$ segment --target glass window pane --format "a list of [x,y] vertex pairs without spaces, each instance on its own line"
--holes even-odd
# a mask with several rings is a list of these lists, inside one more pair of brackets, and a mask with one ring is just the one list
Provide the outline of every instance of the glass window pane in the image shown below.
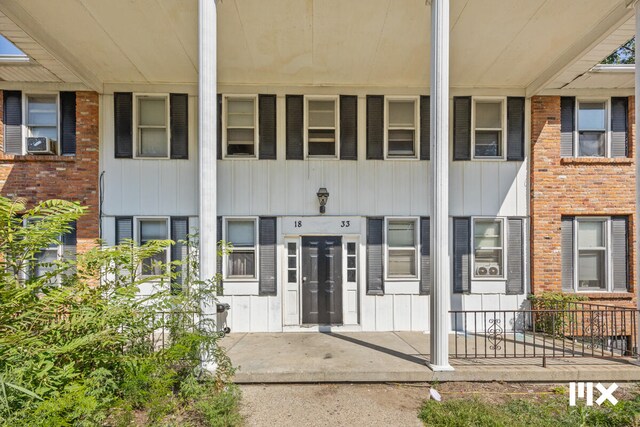
[[605,130],[605,104],[602,102],[579,102],[578,121],[579,130]]
[[604,247],[604,221],[578,221],[578,242],[579,248],[583,248]]
[[151,240],[163,240],[168,239],[167,224],[165,220],[145,220],[139,222],[140,230],[140,243],[143,244]]
[[308,127],[335,127],[335,100],[310,100],[308,104],[309,111],[308,122]]
[[350,242],[348,243],[347,244],[347,251],[348,255],[355,255],[356,245],[355,243]]
[[409,156],[414,155],[414,148],[415,130],[396,130],[388,130],[388,156]]
[[501,230],[502,232],[501,222],[488,220],[476,220],[474,229],[475,243],[475,248],[488,247],[502,247],[502,241]]
[[388,226],[388,247],[413,247],[415,244],[414,221],[389,221]]
[[58,132],[56,127],[30,127],[30,136],[37,137],[47,137],[53,141],[57,141],[58,136]]
[[166,252],[162,251],[157,253],[150,257],[146,258],[142,260],[142,275],[159,275],[163,273],[163,267],[166,262]]
[[295,256],[296,254],[296,243],[289,243],[287,244],[288,250],[288,255]]
[[255,225],[254,221],[229,221],[228,226],[227,241],[235,247],[253,247],[255,243]]
[[389,272],[389,276],[416,276],[415,259],[415,250],[390,250],[388,264]]
[[356,271],[354,270],[350,270],[348,271],[347,272],[347,281],[350,282],[356,282]]
[[598,131],[581,131],[579,134],[579,156],[590,157],[605,157],[605,131],[596,132]]
[[28,125],[36,125],[57,126],[57,110],[56,97],[52,96],[30,96],[28,99]]
[[291,283],[296,283],[297,281],[297,274],[296,270],[289,270],[288,273],[288,282]]
[[502,131],[475,131],[475,157],[499,157],[502,155],[501,150]]
[[166,98],[142,97],[138,98],[139,106],[139,126],[166,126]]
[[587,287],[590,288],[605,288],[604,272],[605,260],[605,250],[587,251],[582,250],[579,252],[578,271],[578,283],[581,288]]
[[236,100],[229,99],[227,102],[227,127],[254,127],[255,123],[254,118],[255,110],[254,103],[254,99],[234,99]]
[[347,268],[356,268],[356,258],[353,256],[349,256],[347,259]]
[[255,277],[255,252],[251,251],[241,251],[235,250],[228,255],[228,276],[236,276]]
[[476,115],[475,128],[498,129],[502,128],[502,102],[476,102],[475,107],[475,113]]
[[291,257],[288,257],[288,268],[293,269],[297,268],[296,267],[296,259],[297,258],[289,256]]
[[141,128],[139,134],[140,142],[139,140],[140,147],[139,152],[139,156],[148,157],[167,157],[168,153],[167,134],[166,129],[158,128]]
[[389,115],[388,119],[389,127],[415,127],[415,101],[389,101]]

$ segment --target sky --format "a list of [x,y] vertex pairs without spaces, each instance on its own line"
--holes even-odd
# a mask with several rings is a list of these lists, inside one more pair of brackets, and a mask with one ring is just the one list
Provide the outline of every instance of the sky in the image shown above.
[[24,53],[4,37],[5,36],[0,35],[0,55],[15,55],[24,56]]

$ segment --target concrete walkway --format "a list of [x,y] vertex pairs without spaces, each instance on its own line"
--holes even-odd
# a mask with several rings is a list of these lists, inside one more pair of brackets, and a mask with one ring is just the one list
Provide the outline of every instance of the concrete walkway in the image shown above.
[[235,378],[236,383],[305,383],[328,382],[402,382],[445,381],[538,381],[543,382],[588,381],[640,381],[640,367],[628,359],[600,359],[588,357],[547,358],[547,367],[542,367],[542,358],[450,359],[455,372],[433,372],[425,365],[428,361],[429,334],[415,332],[378,332],[314,333],[233,333],[223,339],[221,345],[226,348],[233,363],[238,369]]

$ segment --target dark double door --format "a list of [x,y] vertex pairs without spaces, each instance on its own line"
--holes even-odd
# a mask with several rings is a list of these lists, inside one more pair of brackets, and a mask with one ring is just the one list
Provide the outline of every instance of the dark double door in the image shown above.
[[338,236],[311,236],[302,238],[302,324],[342,324],[342,238]]

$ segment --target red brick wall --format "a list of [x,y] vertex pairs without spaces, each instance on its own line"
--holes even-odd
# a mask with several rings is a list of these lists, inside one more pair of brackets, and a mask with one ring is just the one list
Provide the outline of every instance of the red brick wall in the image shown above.
[[[11,198],[24,197],[30,205],[40,201],[54,198],[80,202],[84,206],[88,206],[88,213],[77,222],[78,251],[82,252],[95,245],[95,240],[99,237],[98,196],[99,156],[99,98],[96,92],[76,92],[76,138],[77,150],[75,156],[38,156],[32,155],[26,156],[4,155],[3,144],[2,104],[0,101],[0,195]],[[0,90],[0,100],[3,94]]]
[[[545,291],[561,291],[561,216],[566,215],[586,216],[593,215],[628,215],[630,219],[630,274],[631,288],[629,293],[604,294],[600,293],[586,294],[593,300],[613,300],[625,305],[635,304],[635,221],[635,162],[633,158],[615,159],[581,159],[560,157],[560,97],[552,96],[532,97],[532,129],[530,214],[531,220],[531,276],[532,292],[537,293]],[[629,99],[630,134],[629,140],[634,141],[635,130],[634,109],[634,97]],[[636,150],[630,149],[632,155]]]

